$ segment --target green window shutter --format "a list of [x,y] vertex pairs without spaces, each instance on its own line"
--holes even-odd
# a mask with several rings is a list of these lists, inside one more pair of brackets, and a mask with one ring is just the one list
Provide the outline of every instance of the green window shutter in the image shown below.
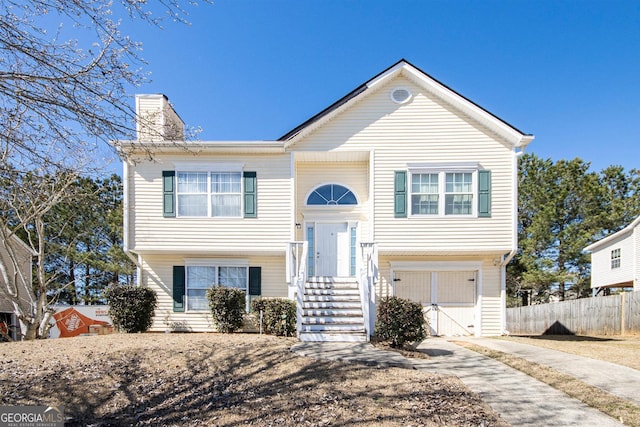
[[249,295],[254,296],[261,296],[261,267],[249,267]]
[[185,268],[184,266],[173,266],[173,312],[184,312],[185,310]]
[[243,172],[244,188],[244,218],[257,218],[257,176],[256,172]]
[[407,171],[395,171],[394,180],[394,216],[397,218],[407,218]]
[[176,206],[175,199],[175,171],[162,171],[163,183],[163,217],[175,217],[176,213],[175,206]]
[[478,217],[491,217],[491,170],[479,170],[478,173]]

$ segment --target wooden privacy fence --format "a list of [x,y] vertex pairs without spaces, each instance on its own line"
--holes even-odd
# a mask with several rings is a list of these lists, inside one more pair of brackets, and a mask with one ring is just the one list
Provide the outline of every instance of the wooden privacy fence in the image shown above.
[[640,292],[626,292],[617,295],[587,298],[546,304],[510,308],[506,309],[507,329],[513,335],[567,334],[588,335],[615,335],[640,334]]

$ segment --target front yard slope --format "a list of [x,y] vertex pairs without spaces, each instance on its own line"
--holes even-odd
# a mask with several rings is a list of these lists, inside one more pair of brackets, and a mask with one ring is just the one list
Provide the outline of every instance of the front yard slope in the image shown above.
[[288,350],[295,340],[255,335],[189,334],[116,334],[112,335],[0,344],[0,381],[2,385],[0,405],[63,405],[70,425],[150,425],[183,426],[206,425],[234,426],[255,425],[307,426],[404,425],[449,426],[508,426],[504,421],[456,378],[397,368],[378,368],[346,363],[317,361],[294,355]]

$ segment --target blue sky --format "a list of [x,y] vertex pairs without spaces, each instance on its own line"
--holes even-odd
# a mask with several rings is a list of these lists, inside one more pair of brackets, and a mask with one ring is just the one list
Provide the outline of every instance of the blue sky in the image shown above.
[[140,93],[165,93],[188,125],[203,127],[202,140],[237,140],[276,139],[375,75],[403,58],[519,129],[537,137],[526,151],[555,160],[579,157],[590,162],[594,171],[616,163],[627,169],[640,168],[640,0],[565,1],[559,0],[443,1],[215,0],[215,4],[189,9],[191,26],[167,24],[162,31],[145,24],[125,22],[122,29],[144,45],[142,55],[149,63],[146,70],[151,72],[151,83],[136,90]]

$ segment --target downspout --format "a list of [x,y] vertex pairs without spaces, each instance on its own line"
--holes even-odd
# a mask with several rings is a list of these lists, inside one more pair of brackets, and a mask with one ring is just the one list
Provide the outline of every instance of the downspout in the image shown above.
[[513,175],[515,178],[513,184],[513,192],[514,196],[513,205],[513,212],[515,213],[513,221],[512,246],[510,252],[502,255],[500,265],[501,270],[500,274],[501,280],[501,302],[502,332],[503,335],[508,335],[508,333],[506,322],[506,266],[513,258],[517,254],[518,242],[517,244],[518,237],[517,233],[518,225],[518,160],[520,156],[524,154],[524,148],[519,151],[514,151],[513,156],[514,161],[513,170]]
[[129,248],[129,208],[130,210],[129,201],[129,165],[127,161],[123,159],[123,178],[124,176],[123,185],[123,251],[128,258],[133,262],[136,267],[136,285],[141,287],[142,281],[142,270],[140,256],[139,254],[136,258]]

